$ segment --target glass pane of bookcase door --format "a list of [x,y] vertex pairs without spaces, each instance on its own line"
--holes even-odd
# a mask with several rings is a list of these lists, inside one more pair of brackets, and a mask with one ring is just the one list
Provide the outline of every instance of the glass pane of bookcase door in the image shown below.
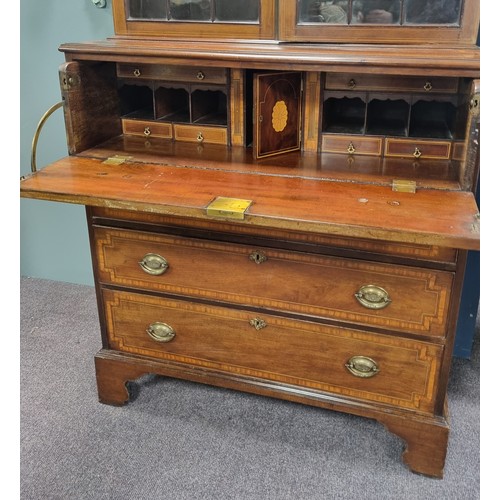
[[167,0],[127,0],[128,14],[128,19],[149,20],[166,20],[167,16]]
[[196,21],[211,21],[211,0],[170,0],[170,15],[173,20]]
[[361,24],[382,25],[420,24],[431,25],[458,25],[461,17],[463,0],[298,0],[298,16],[299,23],[320,23],[357,25]]
[[316,23],[343,24],[348,24],[349,1],[345,0],[324,1],[314,0],[299,0],[299,16],[298,14],[299,23]]
[[404,24],[442,24],[455,25],[459,23],[462,7],[462,0],[405,0],[405,13]]
[[214,0],[215,12],[215,21],[230,22],[258,22],[259,18],[259,0]]
[[399,24],[401,16],[401,0],[305,0],[301,0],[299,8],[299,23],[313,23],[318,22],[330,24]]
[[354,0],[350,2],[351,6],[351,24],[384,24],[388,25],[400,23],[401,11],[401,0]]

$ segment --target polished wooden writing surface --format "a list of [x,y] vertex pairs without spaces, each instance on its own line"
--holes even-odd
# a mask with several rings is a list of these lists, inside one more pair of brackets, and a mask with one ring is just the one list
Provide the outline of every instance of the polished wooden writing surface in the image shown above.
[[95,206],[110,207],[200,218],[207,218],[206,207],[217,195],[253,200],[252,206],[246,212],[245,223],[258,226],[290,229],[294,228],[322,233],[434,245],[466,249],[479,249],[479,223],[477,207],[472,193],[459,191],[444,193],[438,190],[422,190],[415,194],[393,192],[390,187],[366,184],[362,186],[319,179],[247,173],[136,163],[125,163],[121,165],[108,165],[97,159],[79,158],[66,158],[43,169],[39,174],[22,182],[23,196]]

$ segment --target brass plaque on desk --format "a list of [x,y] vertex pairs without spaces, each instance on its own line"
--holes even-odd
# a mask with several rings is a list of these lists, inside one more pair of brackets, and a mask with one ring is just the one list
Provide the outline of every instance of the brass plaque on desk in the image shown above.
[[254,80],[254,123],[255,157],[260,158],[300,149],[301,131],[301,98],[302,76],[300,72],[287,72],[283,73],[265,73],[255,75]]
[[252,200],[239,199],[224,197],[216,197],[207,207],[207,216],[218,217],[227,219],[244,220],[245,212],[252,203]]

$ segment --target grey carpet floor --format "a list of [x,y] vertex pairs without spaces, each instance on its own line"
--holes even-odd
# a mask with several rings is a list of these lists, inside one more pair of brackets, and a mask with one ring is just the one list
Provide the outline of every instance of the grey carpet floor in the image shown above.
[[479,499],[479,337],[477,333],[472,360],[454,360],[449,390],[449,403],[452,426],[444,480],[433,479],[411,473],[401,461],[402,442],[374,421],[292,403],[150,375],[137,380],[132,387],[133,400],[123,407],[111,407],[97,402],[94,374],[93,357],[101,345],[93,287],[37,279],[21,278],[21,496],[23,500],[65,499],[167,500],[228,499],[246,500],[395,499]]

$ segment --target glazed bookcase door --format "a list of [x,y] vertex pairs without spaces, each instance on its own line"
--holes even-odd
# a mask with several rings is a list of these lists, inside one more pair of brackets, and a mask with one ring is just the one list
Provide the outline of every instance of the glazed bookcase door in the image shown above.
[[284,40],[307,41],[378,43],[452,43],[460,44],[475,43],[479,18],[479,0],[295,0],[279,0],[280,24],[280,38]]
[[159,36],[167,38],[192,39],[275,39],[275,0],[124,0],[113,2],[115,29],[116,35]]

